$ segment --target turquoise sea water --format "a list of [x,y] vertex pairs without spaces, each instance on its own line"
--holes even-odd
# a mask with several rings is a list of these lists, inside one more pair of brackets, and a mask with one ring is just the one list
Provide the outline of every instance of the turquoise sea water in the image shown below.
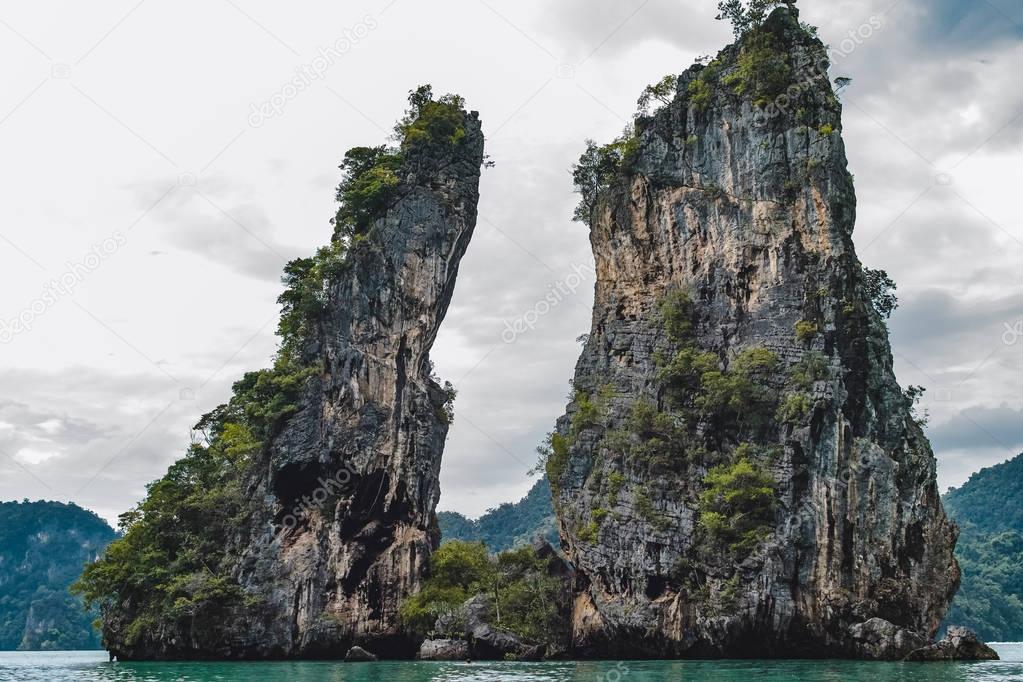
[[964,663],[876,663],[845,661],[655,661],[526,663],[433,663],[405,662],[357,663],[325,662],[233,663],[108,663],[104,652],[0,652],[0,680],[23,682],[249,682],[253,681],[314,682],[627,682],[675,681],[774,682],[805,680],[832,682],[922,682],[1023,680],[1023,643],[994,643],[994,647],[1004,659],[998,662]]

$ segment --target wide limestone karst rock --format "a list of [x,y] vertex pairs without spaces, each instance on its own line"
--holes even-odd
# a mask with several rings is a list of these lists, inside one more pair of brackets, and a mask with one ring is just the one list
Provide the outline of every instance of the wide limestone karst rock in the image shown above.
[[897,385],[883,312],[888,306],[884,278],[863,268],[852,246],[856,201],[841,134],[841,107],[828,80],[826,50],[784,7],[709,64],[694,66],[679,77],[675,97],[650,116],[638,117],[635,134],[603,149],[604,157],[581,169],[584,205],[597,272],[592,328],[575,371],[573,399],[553,436],[547,464],[563,545],[577,572],[573,610],[573,643],[578,656],[845,656],[901,658],[933,637],[960,579],[953,553],[957,532],[943,512],[935,480],[935,459],[913,411],[913,397]]
[[[410,125],[400,152],[384,159],[393,164],[364,173],[366,193],[394,184],[390,200],[351,239],[344,261],[314,304],[323,308],[308,325],[299,352],[306,366],[295,406],[276,428],[245,476],[243,520],[226,542],[224,593],[240,588],[241,597],[216,610],[202,594],[191,617],[179,617],[175,610],[147,620],[135,610],[139,596],[116,593],[104,613],[104,644],[118,658],[340,658],[355,645],[379,657],[413,657],[420,643],[402,630],[398,611],[402,600],[419,589],[431,552],[440,544],[436,517],[442,452],[450,423],[450,392],[433,377],[429,354],[452,297],[459,265],[475,228],[484,141],[477,113],[464,111],[456,104],[419,103],[431,120]],[[410,143],[440,135],[441,143]]]

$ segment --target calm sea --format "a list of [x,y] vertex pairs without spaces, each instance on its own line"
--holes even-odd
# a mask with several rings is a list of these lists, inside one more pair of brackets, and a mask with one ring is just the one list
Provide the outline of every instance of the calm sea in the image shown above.
[[643,682],[665,680],[679,681],[776,682],[799,680],[835,682],[923,682],[1023,680],[1023,643],[993,643],[1003,660],[999,662],[969,663],[875,663],[844,661],[662,661],[523,663],[431,663],[409,662],[358,663],[308,662],[254,663],[108,663],[104,652],[0,652],[0,680],[23,682],[66,682],[241,682],[262,681],[303,682],[568,682]]

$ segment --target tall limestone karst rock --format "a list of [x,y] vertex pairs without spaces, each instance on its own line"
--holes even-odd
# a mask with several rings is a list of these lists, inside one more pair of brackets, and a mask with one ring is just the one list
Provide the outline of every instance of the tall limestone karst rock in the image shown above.
[[105,646],[120,659],[342,657],[350,645],[359,644],[382,656],[412,656],[418,643],[403,633],[398,614],[401,599],[418,590],[430,554],[439,542],[435,510],[439,497],[439,467],[450,420],[451,389],[433,379],[429,353],[448,308],[460,262],[474,230],[484,142],[477,114],[465,112],[460,97],[433,98],[422,88],[410,97],[414,108],[399,126],[400,148],[355,148],[346,157],[335,241],[312,258],[292,262],[286,270],[281,350],[275,368],[252,373],[236,384],[232,401],[205,416],[196,428],[201,437],[129,517],[127,535],[84,575],[82,591],[103,608]]
[[708,64],[685,71],[655,114],[637,118],[635,133],[602,148],[592,145],[575,172],[584,199],[578,215],[589,224],[597,276],[592,328],[574,375],[575,396],[552,438],[547,465],[564,545],[578,572],[573,610],[573,642],[581,656],[824,656],[901,657],[933,635],[959,582],[959,571],[952,555],[957,531],[944,515],[936,486],[934,456],[913,412],[913,397],[896,384],[884,316],[891,305],[884,275],[863,269],[854,251],[855,194],[841,136],[841,107],[829,84],[825,47],[783,7]]

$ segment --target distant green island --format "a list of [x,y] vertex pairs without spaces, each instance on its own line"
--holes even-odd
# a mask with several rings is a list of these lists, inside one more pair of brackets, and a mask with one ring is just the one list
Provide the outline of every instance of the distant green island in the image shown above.
[[962,487],[949,490],[943,497],[946,511],[960,526],[961,532],[956,552],[963,575],[961,586],[946,619],[946,623],[964,625],[976,631],[981,638],[990,641],[1023,641],[1023,454],[1010,460],[974,473]]
[[556,547],[559,543],[548,478],[543,477],[534,484],[525,497],[516,503],[504,503],[488,511],[474,521],[457,512],[445,511],[437,514],[442,534],[442,542],[456,540],[485,543],[491,552],[500,552],[530,543],[538,535]]
[[0,502],[0,650],[73,650],[101,648],[99,636],[92,624],[98,614],[84,611],[80,598],[71,595],[67,587],[79,577],[85,564],[95,560],[116,536],[115,531],[99,516],[76,505],[45,501],[31,502]]

